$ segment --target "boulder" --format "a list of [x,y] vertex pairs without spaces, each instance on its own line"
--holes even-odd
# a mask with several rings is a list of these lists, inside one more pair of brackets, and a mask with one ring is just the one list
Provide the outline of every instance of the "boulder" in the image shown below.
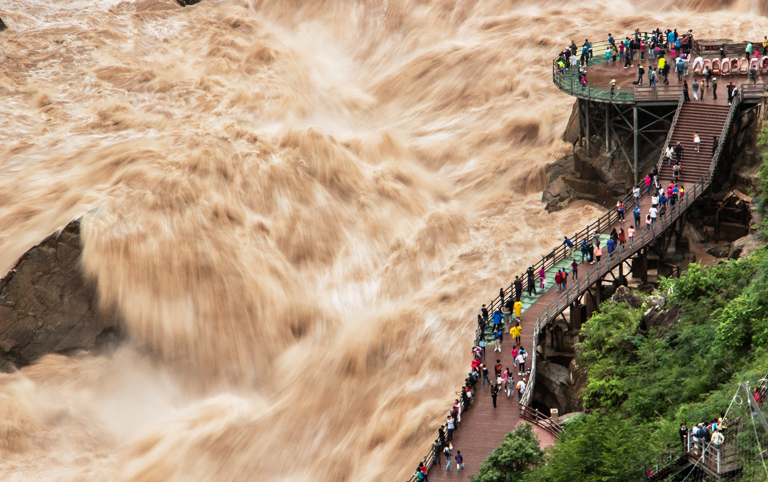
[[562,178],[558,178],[548,185],[544,191],[542,197],[542,202],[548,203],[559,199],[568,196],[568,188],[563,179]]
[[666,305],[666,299],[664,296],[656,295],[652,295],[647,297],[644,301],[647,309],[658,307],[660,308]]
[[644,313],[639,323],[637,330],[638,334],[647,335],[652,328],[669,328],[680,321],[680,312],[679,307],[676,306],[668,309],[663,309],[658,306],[653,306]]
[[98,308],[95,286],[85,280],[80,264],[82,245],[80,235],[80,220],[75,220],[68,224],[61,232],[50,235],[41,243],[28,250],[17,263],[0,281],[0,364],[8,368],[26,365],[48,353],[63,353],[80,349],[89,350],[99,347],[102,341],[110,341],[119,330],[117,316],[101,313]]
[[643,302],[642,298],[636,294],[631,290],[625,286],[619,286],[616,291],[612,297],[612,303],[623,303],[627,304],[630,308],[634,309],[638,309],[642,306]]
[[766,244],[757,234],[750,234],[738,239],[732,243],[729,255],[727,256],[731,259],[738,259],[741,257],[746,257]]
[[711,255],[718,258],[723,258],[728,257],[730,252],[731,246],[728,242],[726,244],[715,246],[707,250],[706,252]]

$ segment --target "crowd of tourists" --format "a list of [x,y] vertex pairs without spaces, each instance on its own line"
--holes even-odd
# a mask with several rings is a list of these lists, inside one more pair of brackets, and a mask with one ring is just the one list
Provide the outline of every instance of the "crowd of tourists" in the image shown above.
[[[662,32],[660,28],[650,32],[641,32],[637,28],[633,35],[618,40],[609,32],[603,60],[607,63],[617,65],[623,64],[624,69],[633,68],[633,61],[637,66],[637,80],[632,83],[642,87],[646,78],[649,86],[655,88],[662,82],[668,86],[670,73],[675,72],[678,83],[682,82],[685,102],[692,100],[687,79],[693,70],[692,51],[694,40],[692,29],[681,35],[676,29],[668,29]],[[587,68],[595,54],[592,42],[587,38],[580,48],[574,41],[558,55],[556,62],[557,72],[563,72],[569,69],[578,69],[578,80],[583,90],[587,85]],[[693,100],[705,100],[706,89],[711,89],[712,100],[717,100],[718,80],[710,67],[702,65],[701,71],[694,74],[691,85]],[[745,58],[758,58],[761,50],[748,43],[744,52]],[[738,93],[738,88],[730,81],[727,88],[729,106]],[[760,72],[754,65],[750,65],[747,76],[754,85]],[[768,35],[762,40],[762,55],[768,55]],[[614,78],[611,82],[611,95],[615,90],[616,82]],[[726,55],[723,45],[720,50],[721,61]]]

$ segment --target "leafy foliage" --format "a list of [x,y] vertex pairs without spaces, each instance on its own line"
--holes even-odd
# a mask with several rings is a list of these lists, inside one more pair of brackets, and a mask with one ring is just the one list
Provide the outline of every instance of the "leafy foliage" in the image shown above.
[[505,439],[488,457],[481,465],[477,476],[470,476],[472,482],[510,482],[519,480],[533,469],[543,464],[544,453],[540,448],[539,440],[528,423],[518,425],[513,431],[506,434]]

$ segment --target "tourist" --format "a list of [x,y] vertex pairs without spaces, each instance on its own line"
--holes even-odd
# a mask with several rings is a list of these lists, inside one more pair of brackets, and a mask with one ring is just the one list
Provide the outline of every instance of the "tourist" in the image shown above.
[[713,100],[717,100],[717,78],[712,78],[712,88]]
[[514,313],[515,321],[519,323],[519,322],[521,318],[522,307],[522,303],[520,301],[516,301],[513,307],[514,311]]
[[436,466],[437,465],[441,465],[441,456],[443,451],[444,443],[441,443],[439,438],[435,440],[435,441],[432,445],[433,452]]
[[521,376],[525,374],[525,356],[522,349],[518,352],[518,353],[515,359],[518,369],[518,376]]
[[483,387],[485,387],[485,384],[487,380],[490,385],[489,374],[487,367],[483,364],[481,366],[481,371],[483,379]]
[[504,388],[506,392],[506,393],[508,400],[510,396],[512,391],[513,381],[513,377],[508,367],[507,367],[504,373]]
[[[627,236],[631,246],[632,242],[632,241],[635,234],[635,228],[631,226],[630,226],[627,231]],[[639,217],[638,215],[637,221],[639,224]]]
[[748,76],[751,81],[753,85],[756,85],[757,76],[758,74],[757,70],[753,65],[749,70]]
[[497,308],[495,312],[493,314],[491,318],[492,318],[493,328],[495,329],[499,328],[500,329],[501,324],[503,320],[503,315],[499,309]]
[[677,60],[675,68],[677,75],[678,82],[684,81],[683,80],[684,66],[683,62],[683,58],[682,57]]
[[652,206],[656,207],[659,203],[659,197],[657,193],[654,193],[651,197],[652,202]]
[[684,102],[690,102],[689,87],[687,81],[688,80],[685,80],[683,86],[684,84],[683,92]]
[[564,267],[561,272],[561,287],[564,292],[567,288],[567,284],[568,274],[567,270]]
[[641,212],[639,206],[639,204],[637,204],[633,212],[634,216],[634,221],[635,229],[639,229]]
[[481,310],[484,325],[487,325],[489,317],[489,313],[487,309],[485,304],[483,304]]
[[599,245],[595,247],[594,254],[596,262],[600,262],[602,254],[602,250]]
[[701,141],[700,137],[697,132],[694,131],[693,136],[693,140],[696,151],[698,154],[700,151],[700,143]]
[[625,244],[626,240],[626,236],[624,231],[623,228],[620,228],[618,235],[619,242],[620,246],[623,246]]
[[731,105],[735,88],[735,86],[732,82],[728,82],[730,83],[726,86],[727,90],[727,96],[729,105]]
[[699,100],[698,94],[699,88],[699,83],[697,79],[694,79],[692,86],[694,100]]
[[443,454],[445,455],[447,461],[446,470],[450,469],[450,465],[452,456],[452,451],[453,447],[452,444],[448,443],[449,444],[445,446],[443,450]]
[[559,270],[555,273],[554,278],[556,286],[556,291],[560,291],[561,287],[561,271]]
[[682,159],[684,149],[680,142],[678,142],[674,149],[675,153],[675,158],[677,163],[680,163]]
[[615,248],[615,244],[616,244],[613,237],[610,237],[607,242],[606,245],[608,256],[610,257]]
[[455,458],[457,466],[457,472],[460,472],[461,469],[464,468],[463,458],[460,451],[457,451]]
[[620,199],[617,203],[617,210],[620,222],[621,221],[625,221],[624,214],[624,205],[623,203]]
[[589,264],[594,264],[594,247],[593,243],[590,242],[589,245],[589,250],[588,261],[591,263]]
[[572,281],[574,281],[578,280],[578,266],[579,264],[575,261],[577,260],[573,260],[571,264],[572,270]]
[[699,84],[700,84],[700,88],[701,92],[700,100],[705,100],[705,93],[706,87],[709,85],[705,84],[705,80],[706,79],[702,78]]
[[500,305],[504,305],[504,300],[505,298],[504,287],[500,288],[499,296],[500,300]]
[[545,288],[545,284],[546,274],[544,269],[543,266],[539,269],[538,275],[539,275],[540,288],[543,289]]
[[675,183],[678,183],[679,177],[681,174],[681,168],[680,164],[676,164],[673,168],[673,172],[674,180]]
[[635,202],[635,206],[639,204],[639,200],[641,193],[639,186],[635,186],[633,189],[633,194]]
[[746,57],[748,60],[751,56],[753,45],[751,42],[748,42],[745,51]]
[[517,275],[516,277],[515,275],[515,280],[513,283],[515,291],[515,297],[516,301],[520,301],[522,294],[522,282]]
[[652,223],[650,214],[647,214],[646,217],[646,229],[651,227],[651,225]]
[[524,379],[522,379],[517,382],[516,389],[518,393],[518,402],[522,401],[521,400],[526,387],[526,384]]
[[658,212],[657,208],[654,206],[653,206],[649,209],[649,213],[651,218],[651,224],[655,224],[657,218]]
[[650,188],[652,180],[650,174],[644,178],[646,188]]
[[764,38],[762,42],[763,50],[763,56],[768,56],[768,36],[764,36]]
[[[494,325],[493,331],[492,334],[494,338],[494,346],[495,346],[494,350],[496,353],[496,351],[500,352],[501,350],[501,337],[502,335],[501,328]],[[487,378],[485,374],[483,375]]]
[[446,439],[449,443],[452,439],[452,435],[455,428],[455,426],[453,418],[449,415],[446,421]]
[[638,86],[642,86],[642,84],[643,78],[645,74],[645,70],[642,64],[643,63],[638,63],[638,77],[637,82],[636,82]]
[[572,241],[566,236],[564,236],[564,240],[562,244],[566,246],[567,257],[573,257],[573,251],[574,245]]
[[532,266],[529,266],[528,270],[526,272],[527,276],[528,292],[528,297],[532,296],[532,294],[536,294],[536,289],[534,281],[534,271]]
[[655,93],[657,91],[658,75],[656,71],[656,69],[650,67],[649,65],[649,86],[653,88]]
[[493,403],[493,407],[496,408],[497,406],[497,399],[499,388],[499,384],[491,384],[490,392],[492,399]]
[[680,425],[679,434],[680,438],[683,448],[683,452],[686,453],[688,434],[688,430],[685,425],[685,423],[684,423]]
[[521,340],[522,329],[519,323],[519,321],[515,326],[511,328],[510,333],[514,338],[516,344],[519,345]]

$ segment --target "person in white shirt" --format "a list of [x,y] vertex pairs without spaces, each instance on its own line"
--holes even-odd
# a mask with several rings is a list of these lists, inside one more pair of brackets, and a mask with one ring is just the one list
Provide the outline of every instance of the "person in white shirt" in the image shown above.
[[651,219],[651,224],[653,224],[656,222],[657,214],[658,212],[656,207],[651,207],[649,211],[649,212]]
[[640,188],[636,186],[636,187],[633,188],[633,193],[636,205],[639,204],[640,193]]
[[701,141],[699,136],[698,133],[694,132],[693,136],[693,140],[697,154],[699,151],[700,143]]
[[515,360],[516,360],[518,367],[518,376],[522,376],[525,372],[525,356],[521,353],[519,352]]
[[518,381],[516,385],[516,389],[518,393],[518,401],[520,402],[524,391],[526,386],[524,379],[519,381]]
[[659,202],[659,196],[654,194],[652,197],[652,206],[657,206]]

